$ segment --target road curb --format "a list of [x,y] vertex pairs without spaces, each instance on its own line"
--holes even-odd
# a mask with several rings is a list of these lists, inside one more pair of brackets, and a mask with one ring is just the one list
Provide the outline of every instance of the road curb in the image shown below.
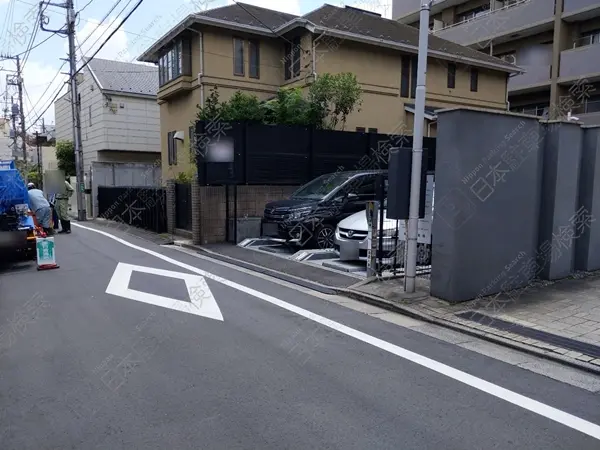
[[600,367],[593,364],[591,364],[558,354],[522,344],[518,342],[448,321],[441,319],[435,317],[412,308],[389,301],[382,298],[350,289],[342,288],[338,288],[337,293],[363,302],[399,313],[403,315],[468,335],[493,343],[565,365],[596,375],[600,375]]
[[183,243],[176,245],[193,250],[210,258],[236,265],[255,272],[260,273],[328,295],[340,295],[373,305],[416,319],[480,339],[564,365],[596,375],[600,376],[600,367],[558,354],[522,344],[518,342],[448,321],[440,319],[404,305],[389,301],[379,297],[357,291],[351,288],[367,284],[372,280],[360,281],[349,288],[344,288],[327,286],[257,265],[228,256],[222,255],[200,247]]

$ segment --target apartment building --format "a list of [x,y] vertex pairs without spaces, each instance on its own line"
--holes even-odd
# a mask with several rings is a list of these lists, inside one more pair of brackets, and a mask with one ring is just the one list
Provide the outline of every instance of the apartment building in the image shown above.
[[[174,133],[183,131],[187,137],[199,104],[203,105],[212,86],[218,86],[221,100],[226,100],[238,90],[255,95],[261,100],[273,98],[281,87],[297,87],[306,90],[319,74],[350,72],[355,74],[362,88],[362,104],[347,120],[345,130],[411,134],[413,128],[418,44],[418,30],[374,13],[354,8],[325,5],[300,17],[237,2],[238,3],[188,16],[139,57],[140,61],[153,62],[159,65],[159,87],[157,97],[160,109],[163,179],[168,179],[189,168],[188,142],[180,143],[173,139]],[[426,101],[427,111],[425,129],[432,137],[436,133],[436,109],[457,106],[471,106],[506,110],[508,76],[519,71],[514,65],[467,47],[433,36],[430,42]]]
[[[508,79],[510,110],[555,118],[568,112],[585,124],[600,124],[600,2],[592,0],[438,0],[432,5],[430,27],[432,35],[471,47],[489,55],[493,55],[520,67],[524,72]],[[403,23],[418,27],[420,0],[393,0],[393,18]]]

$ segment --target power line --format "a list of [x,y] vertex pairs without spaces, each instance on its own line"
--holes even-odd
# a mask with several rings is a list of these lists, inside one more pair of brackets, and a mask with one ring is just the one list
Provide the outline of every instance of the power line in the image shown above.
[[55,95],[48,105],[38,116],[35,120],[31,122],[31,124],[27,127],[25,131],[27,131],[43,116],[54,103],[61,93],[62,89],[64,88],[64,84],[60,86],[59,87],[59,88]]
[[111,38],[123,25],[135,11],[143,2],[145,0],[139,0],[136,4],[126,16],[122,20],[119,24],[104,41],[91,57],[87,58],[83,65],[72,75],[75,75],[80,72],[83,68],[87,66],[91,60],[95,57]]
[[76,15],[80,15],[78,14],[82,12],[95,0],[89,0],[88,3],[87,3],[78,11]]

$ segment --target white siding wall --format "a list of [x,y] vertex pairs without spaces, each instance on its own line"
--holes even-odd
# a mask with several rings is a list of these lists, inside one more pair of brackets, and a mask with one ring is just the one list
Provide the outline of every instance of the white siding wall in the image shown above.
[[72,127],[72,116],[69,91],[66,94],[62,96],[54,102],[55,116],[55,135],[57,141],[69,140],[73,140]]
[[161,148],[160,141],[160,118],[159,107],[155,99],[149,99],[124,96],[111,95],[114,109],[104,108],[104,122],[107,134],[107,150],[112,150],[138,152],[153,152],[160,153]]
[[105,125],[103,121],[103,112],[105,100],[97,84],[89,71],[85,68],[83,79],[79,86],[79,91],[81,98],[81,123],[82,145],[84,157],[84,169],[87,173],[92,162],[97,160],[98,156],[97,152],[107,147]]

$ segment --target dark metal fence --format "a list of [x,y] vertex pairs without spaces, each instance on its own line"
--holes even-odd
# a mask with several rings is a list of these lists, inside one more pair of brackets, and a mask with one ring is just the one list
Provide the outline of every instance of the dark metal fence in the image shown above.
[[191,210],[192,206],[191,195],[191,184],[187,183],[175,183],[175,200],[176,206],[175,211],[175,227],[179,229],[188,230],[192,230],[192,214]]
[[[381,183],[377,196],[377,200],[380,204],[378,222],[377,261],[377,272],[378,276],[395,275],[403,275],[405,266],[408,221],[387,219],[386,212],[387,191]],[[417,275],[423,277],[429,277],[431,270],[431,226],[433,218],[433,203],[434,173],[428,170],[427,177],[427,189],[425,197],[425,217],[419,221],[417,244]]]
[[[389,150],[393,147],[412,147],[412,136],[325,130],[319,130],[309,127],[279,125],[275,126],[244,122],[222,124],[217,119],[213,122],[198,121],[196,125],[195,145],[198,156],[198,177],[200,184],[207,185],[238,184],[261,185],[301,185],[323,174],[346,170],[386,169],[388,165]],[[425,137],[424,146],[427,150],[427,160],[423,162],[429,170],[434,170],[435,162],[436,139]],[[214,154],[225,154],[232,150],[234,157],[234,163],[224,164],[215,160],[212,149],[217,149]]]
[[159,233],[167,232],[166,196],[166,192],[163,188],[143,187],[116,187],[98,186],[98,217],[115,221],[139,228],[145,229]]

